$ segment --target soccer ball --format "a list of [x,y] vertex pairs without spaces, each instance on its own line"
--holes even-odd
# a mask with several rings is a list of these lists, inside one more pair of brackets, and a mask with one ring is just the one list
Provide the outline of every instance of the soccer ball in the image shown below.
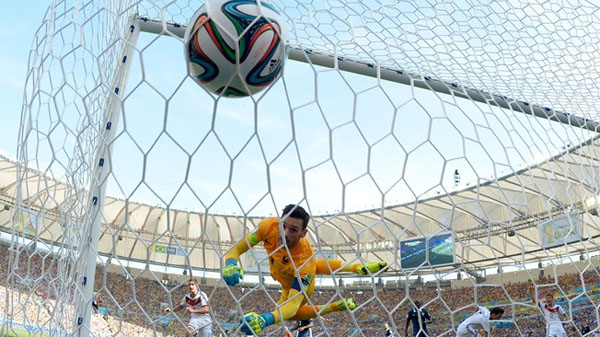
[[227,97],[242,97],[252,95],[266,88],[276,80],[281,72],[288,54],[287,41],[287,30],[277,9],[268,2],[259,0],[209,0],[196,12],[187,28],[184,39],[186,59],[190,75],[208,91]]

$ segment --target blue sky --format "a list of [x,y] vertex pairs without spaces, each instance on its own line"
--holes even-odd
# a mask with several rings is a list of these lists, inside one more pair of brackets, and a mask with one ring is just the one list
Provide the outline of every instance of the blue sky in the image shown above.
[[0,103],[0,115],[1,119],[0,126],[0,151],[13,157],[16,153],[17,136],[22,104],[23,88],[27,68],[27,64],[31,42],[36,31],[42,21],[46,9],[49,4],[48,0],[25,0],[23,1],[0,1],[0,48],[1,52],[0,57]]

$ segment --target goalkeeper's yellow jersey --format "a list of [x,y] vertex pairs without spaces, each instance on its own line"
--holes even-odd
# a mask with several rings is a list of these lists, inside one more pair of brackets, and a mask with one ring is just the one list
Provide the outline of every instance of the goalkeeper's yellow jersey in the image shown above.
[[305,238],[301,238],[297,245],[289,250],[289,255],[284,246],[277,250],[280,246],[279,239],[280,235],[279,226],[279,219],[275,217],[262,220],[251,234],[255,239],[263,242],[265,249],[270,256],[269,259],[270,270],[272,277],[280,283],[284,289],[290,289],[293,281],[296,276],[296,270],[294,266],[300,270],[298,270],[303,282],[309,284],[314,278],[316,271],[316,261],[313,257],[313,251],[311,245]]

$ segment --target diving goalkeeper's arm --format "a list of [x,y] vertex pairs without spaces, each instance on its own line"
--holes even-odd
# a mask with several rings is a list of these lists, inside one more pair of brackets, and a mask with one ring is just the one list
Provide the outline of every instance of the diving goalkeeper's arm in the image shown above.
[[234,286],[240,282],[243,277],[243,270],[238,264],[239,259],[241,255],[245,253],[248,249],[254,246],[260,242],[251,231],[244,239],[239,242],[226,254],[224,259],[225,265],[222,274],[223,274],[223,278],[227,285]]

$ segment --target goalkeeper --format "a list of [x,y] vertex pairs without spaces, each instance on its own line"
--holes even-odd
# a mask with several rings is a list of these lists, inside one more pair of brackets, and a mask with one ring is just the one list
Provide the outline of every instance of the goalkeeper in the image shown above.
[[225,267],[223,271],[224,280],[229,286],[233,286],[240,282],[244,272],[238,265],[239,256],[249,249],[262,241],[265,249],[269,255],[269,261],[271,276],[282,285],[282,293],[278,303],[279,310],[265,313],[259,315],[253,312],[244,315],[241,331],[249,335],[261,333],[266,327],[284,320],[294,320],[301,321],[316,317],[317,313],[323,315],[336,311],[351,310],[357,307],[352,298],[347,298],[330,304],[326,306],[311,306],[307,304],[307,300],[313,293],[316,274],[329,274],[333,271],[350,272],[366,275],[380,271],[387,266],[387,262],[355,263],[342,267],[342,261],[336,260],[322,260],[316,261],[313,257],[313,251],[309,242],[304,238],[307,233],[307,227],[310,217],[302,207],[295,205],[287,205],[282,212],[283,229],[284,233],[280,235],[279,218],[268,218],[260,222],[256,228],[230,250],[225,257]]

